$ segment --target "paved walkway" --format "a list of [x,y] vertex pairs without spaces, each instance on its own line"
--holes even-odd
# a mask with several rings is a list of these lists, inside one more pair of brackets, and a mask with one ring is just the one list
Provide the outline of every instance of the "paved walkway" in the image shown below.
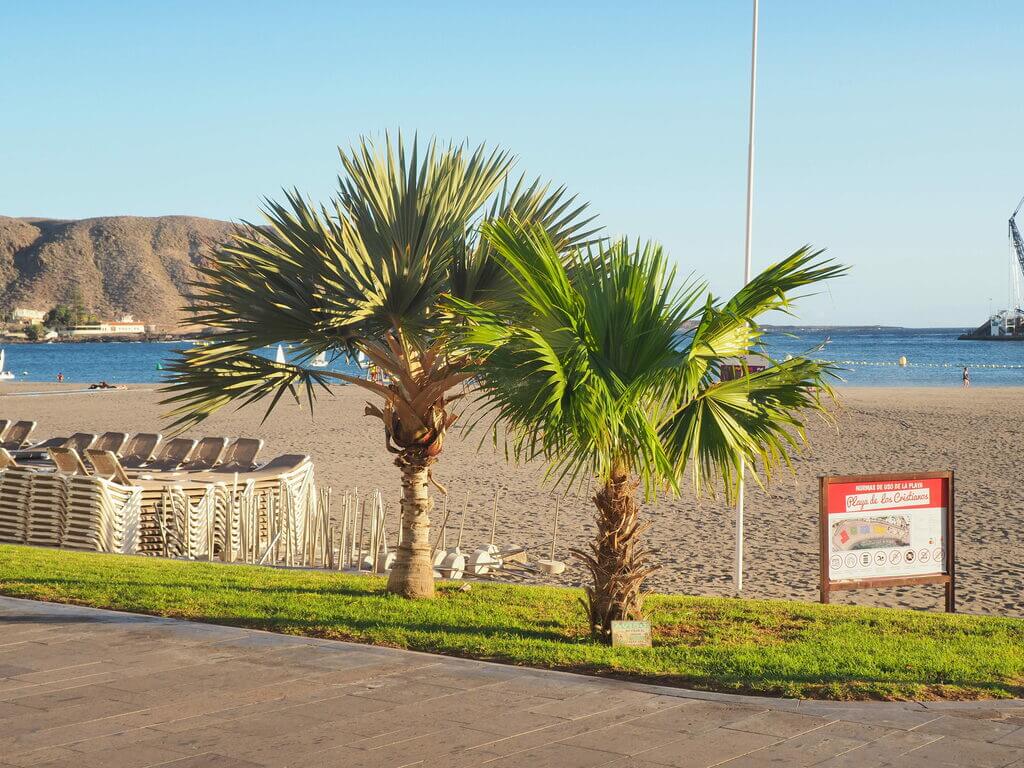
[[239,768],[258,766],[388,768],[392,766],[526,768],[761,766],[928,766],[1024,766],[1024,702],[973,704],[840,704],[704,694],[391,650],[0,597],[0,766]]

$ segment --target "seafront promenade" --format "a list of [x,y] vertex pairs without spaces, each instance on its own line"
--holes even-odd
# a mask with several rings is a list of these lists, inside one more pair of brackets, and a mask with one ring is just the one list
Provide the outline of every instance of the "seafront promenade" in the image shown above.
[[227,627],[0,597],[0,766],[223,768],[286,766],[356,768],[492,766],[654,768],[658,766],[904,766],[1024,766],[1024,701],[961,703],[847,703],[769,699],[687,691]]

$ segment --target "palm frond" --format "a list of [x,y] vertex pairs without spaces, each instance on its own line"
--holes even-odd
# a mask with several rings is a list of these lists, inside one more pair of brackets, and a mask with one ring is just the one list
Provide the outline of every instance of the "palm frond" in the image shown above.
[[513,454],[522,458],[542,456],[549,461],[549,472],[562,479],[592,472],[604,477],[625,457],[650,490],[668,478],[672,466],[659,441],[657,419],[661,409],[644,396],[653,382],[665,379],[682,360],[675,335],[681,322],[690,315],[696,292],[692,286],[674,287],[674,277],[659,246],[652,244],[633,246],[625,242],[602,245],[566,258],[541,226],[495,220],[484,226],[484,232],[524,308],[521,318],[452,297],[450,306],[467,322],[457,337],[458,345],[483,361],[477,370],[486,404],[477,416],[505,424]]
[[172,429],[183,430],[196,426],[228,404],[234,403],[240,407],[270,397],[264,420],[285,394],[290,394],[296,402],[301,402],[303,394],[312,409],[316,387],[326,389],[330,382],[350,379],[345,375],[323,370],[312,371],[298,366],[277,363],[256,354],[236,354],[224,357],[219,354],[210,354],[210,347],[197,347],[180,352],[170,361],[165,369],[170,378],[163,391],[169,394],[161,403],[173,406],[169,414]]
[[[365,137],[351,151],[340,151],[343,170],[335,200],[318,208],[295,191],[286,191],[281,202],[264,201],[262,224],[243,223],[202,269],[192,300],[192,322],[219,330],[217,343],[184,357],[169,369],[178,419],[189,406],[199,415],[232,399],[250,402],[251,392],[273,391],[272,407],[286,388],[327,376],[323,372],[285,373],[251,357],[254,351],[282,342],[297,344],[299,369],[321,351],[351,357],[363,351],[397,380],[406,393],[417,391],[417,352],[436,347],[440,314],[436,309],[439,296],[450,289],[453,260],[473,237],[473,224],[505,181],[513,158],[505,151],[429,142],[422,150],[416,138],[407,144],[401,135],[385,137],[382,147]],[[553,203],[530,203],[561,222],[572,214]],[[520,204],[540,190],[509,196]],[[262,373],[269,377],[265,386],[255,382]],[[396,360],[395,341],[404,349]]]
[[844,275],[849,269],[830,259],[821,259],[823,251],[804,246],[785,259],[770,266],[756,276],[723,305],[719,306],[708,296],[698,324],[689,334],[686,373],[682,380],[686,395],[692,397],[718,373],[718,363],[724,358],[741,357],[750,353],[757,345],[762,335],[757,320],[766,313],[773,311],[789,313],[797,297],[792,294],[799,289]]
[[773,469],[781,464],[789,464],[792,453],[799,450],[806,438],[803,425],[806,412],[817,412],[827,416],[826,399],[833,397],[830,384],[837,370],[829,364],[802,357],[795,357],[734,380],[716,382],[705,387],[693,398],[683,403],[660,428],[660,436],[672,461],[675,473],[681,476],[688,470],[696,493],[715,493],[717,481],[721,480],[727,501],[732,501],[738,488],[742,461],[750,464],[759,483],[758,469],[766,482],[770,479]]
[[513,302],[514,294],[507,274],[498,261],[490,239],[483,231],[490,224],[501,222],[535,226],[544,230],[558,252],[566,254],[595,242],[594,237],[601,229],[595,225],[596,215],[586,215],[588,204],[579,202],[577,195],[569,195],[564,185],[553,189],[538,178],[529,183],[521,176],[513,185],[506,181],[491,202],[475,235],[466,241],[465,248],[457,252],[452,264],[451,294],[461,299],[478,303],[502,303],[507,310]]
[[[691,468],[698,491],[706,489],[714,477],[723,476],[729,493],[742,460],[756,461],[767,475],[780,462],[786,462],[802,434],[801,410],[819,408],[833,369],[801,357],[733,382],[719,382],[717,374],[722,357],[747,354],[758,337],[757,317],[764,311],[790,308],[789,291],[843,273],[843,267],[819,259],[819,253],[805,248],[761,274],[725,305],[717,305],[699,280],[679,280],[659,245],[624,241],[599,245],[565,257],[541,227],[499,220],[485,224],[483,230],[525,311],[516,315],[451,296],[448,304],[464,323],[455,336],[461,348],[482,361],[476,370],[485,398],[475,420],[490,419],[494,436],[504,424],[512,453],[520,458],[545,457],[551,474],[564,479],[592,473],[606,480],[615,466],[629,466],[650,493],[661,487],[677,488],[684,469]],[[689,336],[680,329],[697,317],[701,321]]]

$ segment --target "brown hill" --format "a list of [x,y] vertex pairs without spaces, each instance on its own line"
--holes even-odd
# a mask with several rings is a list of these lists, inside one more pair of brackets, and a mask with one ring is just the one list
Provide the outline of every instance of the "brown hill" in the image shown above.
[[195,277],[195,267],[209,252],[210,246],[227,238],[232,228],[228,222],[188,216],[137,217],[121,216],[78,220],[20,219],[0,216],[0,308],[5,314],[15,307],[47,310],[60,303],[73,303],[78,297],[86,309],[102,318],[114,318],[125,312],[144,322],[171,327],[185,319],[183,294],[188,293],[188,282]]

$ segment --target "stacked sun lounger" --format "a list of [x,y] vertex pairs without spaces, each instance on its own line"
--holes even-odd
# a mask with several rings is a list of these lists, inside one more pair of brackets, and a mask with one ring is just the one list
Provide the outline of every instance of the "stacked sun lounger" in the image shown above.
[[103,478],[77,475],[68,477],[69,486],[63,547],[131,554],[138,550],[141,490],[132,486],[123,486]]
[[13,438],[6,460],[0,463],[0,541],[113,552],[138,553],[187,558],[282,562],[290,565],[326,561],[329,521],[319,506],[311,459],[304,455],[282,455],[259,467],[255,461],[264,444],[259,439],[214,437],[162,439],[161,434],[138,434],[131,438],[124,432],[79,433],[28,444],[33,422],[0,422],[0,436]]
[[193,559],[211,558],[223,549],[223,537],[217,538],[218,518],[222,519],[228,514],[231,503],[228,492],[223,484],[211,484],[206,486],[198,496],[193,488],[193,499],[181,485],[170,485],[165,488],[159,504],[151,514],[160,532],[163,555]]
[[59,547],[64,544],[66,536],[66,517],[69,485],[67,476],[56,473],[36,473],[31,474],[28,506],[26,543],[40,546]]
[[31,490],[32,471],[18,469],[9,469],[4,471],[0,477],[0,542],[11,543],[25,543],[27,539],[29,501]]
[[163,482],[155,477],[139,482],[142,489],[142,519],[139,552],[145,554],[193,558],[219,557],[230,561],[242,556],[244,538],[247,557],[261,545],[268,546],[277,531],[290,540],[281,542],[288,552],[299,551],[309,539],[304,527],[311,508],[317,504],[312,461],[305,455],[286,455],[275,459],[259,470],[245,474],[221,472],[188,473],[179,479]]

